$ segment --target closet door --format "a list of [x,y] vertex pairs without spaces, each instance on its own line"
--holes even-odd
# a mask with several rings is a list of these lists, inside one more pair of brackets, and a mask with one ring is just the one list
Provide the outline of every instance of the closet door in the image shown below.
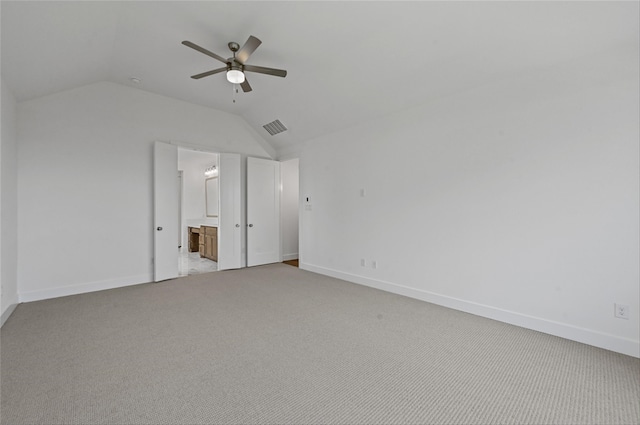
[[247,265],[252,266],[280,262],[282,261],[280,237],[280,163],[276,161],[248,157],[247,162]]

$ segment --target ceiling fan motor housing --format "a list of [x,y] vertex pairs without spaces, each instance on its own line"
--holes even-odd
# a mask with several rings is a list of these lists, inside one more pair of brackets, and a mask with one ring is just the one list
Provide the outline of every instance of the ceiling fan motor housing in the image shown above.
[[234,70],[236,70],[244,72],[244,66],[233,60],[230,60],[227,64],[227,71]]

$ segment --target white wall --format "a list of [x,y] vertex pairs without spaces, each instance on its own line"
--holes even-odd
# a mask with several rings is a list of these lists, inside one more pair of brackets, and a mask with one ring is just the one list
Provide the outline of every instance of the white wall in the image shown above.
[[16,120],[16,102],[11,92],[2,80],[1,85],[1,133],[0,156],[0,235],[0,326],[6,320],[18,303],[17,288],[17,143]]
[[[301,267],[636,356],[639,356],[639,146],[638,44],[614,49],[608,54],[583,59],[444,98],[312,141],[300,152],[301,193],[311,195],[312,209],[301,214]],[[630,305],[630,320],[614,319],[615,302]]]
[[[244,155],[269,156],[257,143],[257,136],[242,119],[236,116],[112,83],[102,82],[18,104],[18,216],[18,233],[20,237],[18,256],[19,295],[21,302],[143,282],[152,281],[153,223],[152,194],[152,141],[160,140],[208,148],[217,152],[236,152]],[[37,258],[37,267],[33,266],[32,260]]]
[[299,245],[299,159],[294,159],[281,162],[281,182],[282,186],[281,201],[281,214],[282,246],[283,260],[287,260],[298,259]]

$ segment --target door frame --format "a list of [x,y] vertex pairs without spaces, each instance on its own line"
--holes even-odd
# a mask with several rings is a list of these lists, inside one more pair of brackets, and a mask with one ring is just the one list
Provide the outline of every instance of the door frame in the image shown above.
[[289,256],[294,252],[287,252],[285,249],[285,234],[288,232],[287,227],[287,212],[291,215],[292,210],[289,208],[285,208],[285,200],[291,195],[292,191],[287,190],[291,180],[283,178],[284,170],[283,164],[293,161],[296,161],[296,166],[297,172],[295,176],[297,190],[296,197],[297,201],[295,209],[295,216],[297,219],[297,228],[296,226],[297,240],[296,259],[300,259],[300,177],[299,168],[300,160],[299,156],[285,159],[278,160],[281,165],[281,185],[282,189],[281,194],[281,209],[280,213],[281,217],[281,249],[283,262],[284,261],[295,259]]

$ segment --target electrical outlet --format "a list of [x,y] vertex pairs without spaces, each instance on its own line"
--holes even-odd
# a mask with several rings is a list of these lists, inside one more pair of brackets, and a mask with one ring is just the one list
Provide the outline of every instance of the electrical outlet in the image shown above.
[[615,317],[628,320],[629,316],[629,307],[628,305],[616,304],[618,303],[614,304],[615,311],[614,312]]

